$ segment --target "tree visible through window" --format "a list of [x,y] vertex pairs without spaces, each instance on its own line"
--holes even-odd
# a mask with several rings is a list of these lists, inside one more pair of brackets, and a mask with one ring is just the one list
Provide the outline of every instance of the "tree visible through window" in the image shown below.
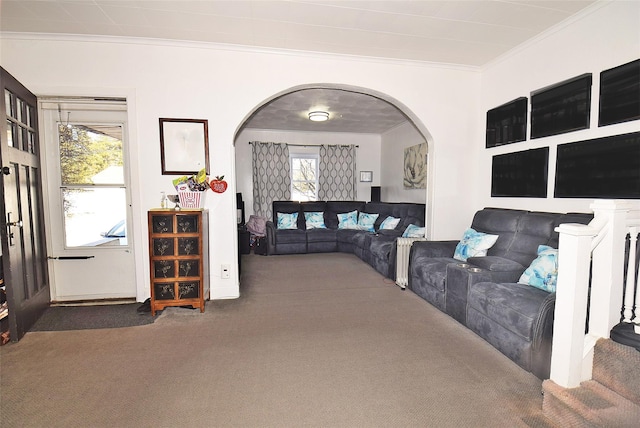
[[295,201],[313,201],[317,200],[318,182],[318,159],[317,155],[309,155],[291,154],[291,199]]

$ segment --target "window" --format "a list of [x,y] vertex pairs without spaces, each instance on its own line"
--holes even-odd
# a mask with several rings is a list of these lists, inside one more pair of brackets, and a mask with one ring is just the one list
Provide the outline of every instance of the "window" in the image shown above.
[[290,154],[291,170],[291,199],[295,201],[313,201],[317,200],[318,192],[318,154],[294,154]]

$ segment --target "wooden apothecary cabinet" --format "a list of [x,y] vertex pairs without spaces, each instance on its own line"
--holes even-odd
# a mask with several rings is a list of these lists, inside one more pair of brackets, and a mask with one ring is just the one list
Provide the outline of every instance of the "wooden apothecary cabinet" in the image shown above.
[[156,312],[170,306],[191,306],[205,312],[205,300],[209,300],[208,241],[208,211],[200,209],[184,209],[180,210],[166,209],[155,209],[148,212],[149,244],[151,287],[151,309],[153,317]]

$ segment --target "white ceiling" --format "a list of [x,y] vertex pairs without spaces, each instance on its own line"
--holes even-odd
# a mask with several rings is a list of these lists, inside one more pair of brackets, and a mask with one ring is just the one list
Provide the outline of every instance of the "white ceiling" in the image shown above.
[[[337,0],[333,1],[295,0],[284,1],[156,0],[0,0],[0,30],[4,32],[19,32],[132,37],[220,43],[224,44],[403,60],[410,60],[480,67],[548,29],[559,24],[597,1],[595,0],[415,0]],[[338,132],[379,132],[398,125],[403,116],[386,102],[365,95],[333,90],[305,90],[279,98],[257,113],[247,126],[258,128],[281,129],[320,130]],[[324,103],[332,114],[332,121],[312,125],[300,109]]]

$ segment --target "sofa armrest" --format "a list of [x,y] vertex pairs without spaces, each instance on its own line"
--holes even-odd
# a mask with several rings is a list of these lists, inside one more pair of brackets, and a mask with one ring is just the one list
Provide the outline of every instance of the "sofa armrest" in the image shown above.
[[423,257],[452,257],[455,251],[455,249],[459,241],[417,241],[412,244],[411,253]]
[[532,345],[531,372],[541,379],[548,379],[550,374],[554,316],[556,293],[550,293],[543,302],[540,307],[537,318],[533,326],[532,341]]
[[266,221],[266,230],[267,252],[268,255],[275,254],[275,236],[277,228],[273,221]]
[[515,261],[497,256],[487,256],[483,257],[471,257],[467,259],[467,263],[474,266],[482,269],[488,271],[491,278],[490,282],[517,282],[526,268],[519,263]]
[[377,235],[386,236],[397,237],[395,238],[400,237],[402,236],[402,232],[394,229],[393,230],[389,229],[381,229],[376,232]]

